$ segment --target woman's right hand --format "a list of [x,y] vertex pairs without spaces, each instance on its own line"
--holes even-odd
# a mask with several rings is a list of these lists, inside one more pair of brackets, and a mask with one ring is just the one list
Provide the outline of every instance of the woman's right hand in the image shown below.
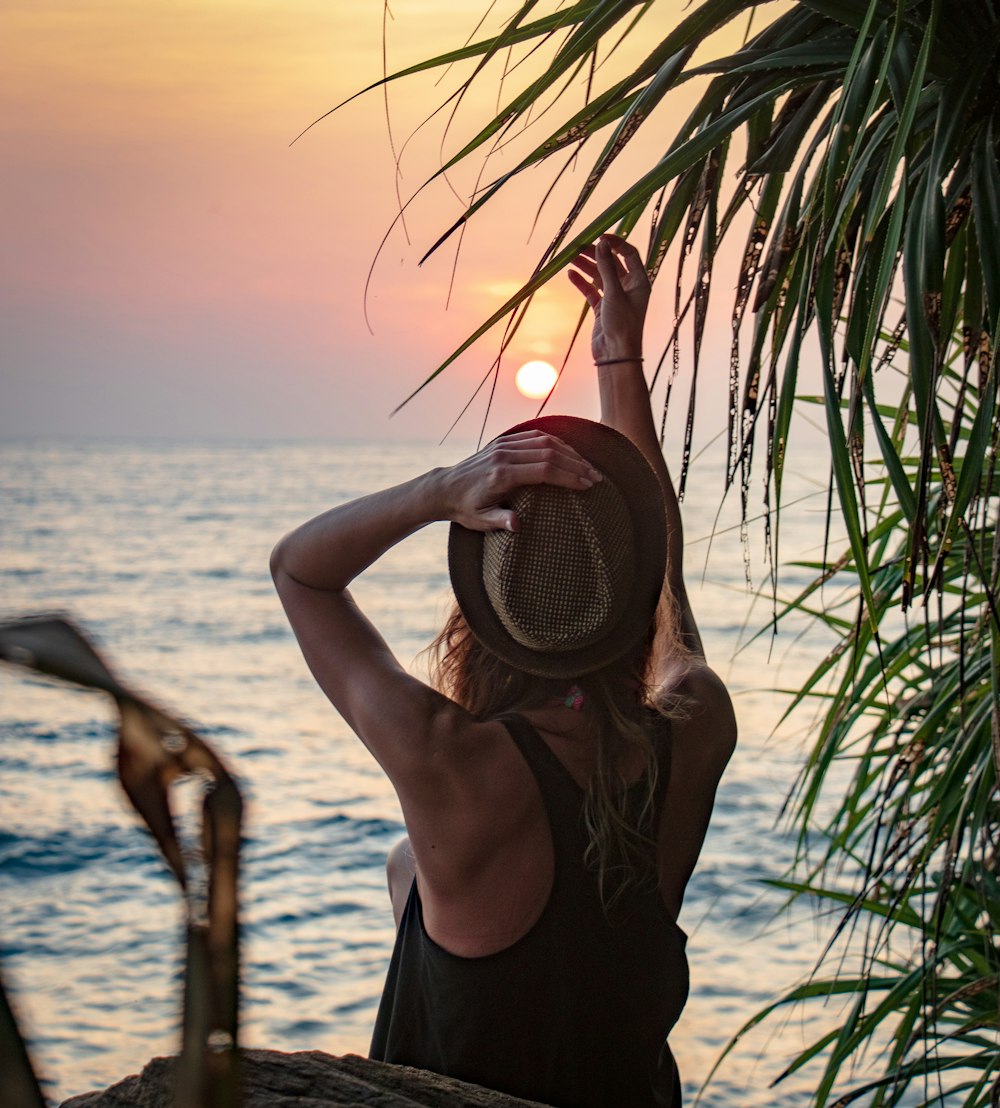
[[519,487],[543,483],[578,491],[588,488],[601,479],[601,474],[565,442],[540,430],[535,429],[502,436],[474,455],[455,465],[438,473],[445,507],[443,517],[471,530],[518,530],[517,514],[504,503],[511,491]]
[[603,234],[595,246],[586,247],[574,261],[575,269],[568,272],[569,280],[586,298],[594,313],[592,340],[592,355],[595,361],[641,358],[643,329],[650,293],[650,282],[638,250],[624,239],[614,234]]

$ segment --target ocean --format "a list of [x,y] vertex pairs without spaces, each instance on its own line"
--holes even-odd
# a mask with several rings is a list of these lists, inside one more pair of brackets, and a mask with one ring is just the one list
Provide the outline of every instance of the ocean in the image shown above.
[[[247,800],[243,880],[243,1044],[278,1049],[365,1053],[394,935],[383,870],[385,853],[403,830],[397,801],[377,765],[312,683],[269,581],[268,552],[282,533],[328,506],[458,459],[459,447],[376,443],[7,442],[0,444],[0,616],[68,612],[91,633],[122,678],[192,724],[234,768]],[[107,1085],[178,1046],[182,921],[178,889],[117,787],[112,766],[115,718],[107,697],[52,684],[4,666],[0,673],[0,966],[50,1102]],[[722,464],[699,459],[684,504],[689,591],[711,663],[731,686],[740,726],[740,745],[720,789],[715,817],[679,921],[689,936],[692,997],[670,1041],[692,1100],[726,1041],[762,1006],[809,975],[830,924],[801,907],[776,919],[784,895],[765,883],[783,875],[794,854],[794,837],[778,816],[802,760],[812,721],[804,715],[777,727],[788,698],[771,688],[794,689],[831,645],[815,628],[788,626],[772,639],[767,569],[759,520],[742,543],[735,502],[721,506]],[[447,608],[446,526],[435,524],[396,548],[358,581],[354,594],[402,660],[417,667]],[[706,1108],[806,1105],[813,1072],[807,1068],[770,1087],[800,1046],[826,1029],[837,1009],[819,1007],[766,1021],[737,1044],[701,1097]],[[827,468],[820,444],[802,443],[798,472],[786,481],[781,560],[820,557]],[[812,575],[791,564],[781,571],[781,592],[787,595]],[[750,513],[761,510],[757,480]]]

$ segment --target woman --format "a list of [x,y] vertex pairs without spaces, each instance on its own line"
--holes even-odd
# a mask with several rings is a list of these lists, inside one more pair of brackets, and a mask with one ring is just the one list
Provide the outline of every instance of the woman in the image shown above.
[[[675,921],[708,825],[718,782],[735,744],[735,722],[726,688],[707,666],[682,579],[682,535],[677,501],[658,444],[641,363],[641,340],[650,286],[638,252],[621,238],[607,234],[579,257],[570,278],[594,310],[592,350],[598,373],[603,424],[557,416],[520,425],[463,462],[333,509],[300,527],[278,544],[271,562],[276,586],[309,666],[321,687],[380,763],[398,793],[409,837],[390,856],[388,881],[399,932],[372,1044],[372,1057],[428,1068],[542,1103],[586,1108],[680,1105],[680,1083],[665,1039],[687,996],[685,937]],[[435,519],[452,521],[449,560],[458,606],[438,640],[437,689],[408,676],[349,596],[348,584],[390,547]]]

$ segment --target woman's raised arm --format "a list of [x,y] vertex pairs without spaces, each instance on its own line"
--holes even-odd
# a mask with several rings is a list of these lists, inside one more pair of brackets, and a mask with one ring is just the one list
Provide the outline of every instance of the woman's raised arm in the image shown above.
[[405,672],[373,626],[354,603],[347,589],[353,579],[395,544],[430,522],[447,519],[473,530],[517,529],[517,515],[501,503],[512,488],[545,482],[573,489],[588,488],[600,475],[568,445],[538,430],[501,437],[482,451],[452,467],[435,469],[406,483],[336,507],[307,522],[283,538],[273,550],[271,566],[276,588],[310,669],[324,692],[377,758],[398,789],[425,769],[434,716],[449,703]]
[[677,497],[661,449],[652,414],[642,362],[643,328],[651,287],[638,250],[621,237],[607,234],[575,260],[578,271],[569,271],[570,281],[583,293],[594,312],[592,353],[598,372],[602,421],[625,434],[637,445],[659,477],[663,489],[668,531],[667,588],[678,613],[682,643],[693,660],[704,661],[704,650],[688,599],[683,576],[683,530]]
[[723,682],[706,663],[703,647],[687,595],[683,574],[683,533],[677,497],[658,441],[642,364],[642,337],[650,286],[639,252],[619,236],[606,235],[576,259],[577,272],[570,271],[571,282],[583,293],[594,312],[592,352],[597,368],[603,421],[633,439],[659,477],[663,491],[668,533],[667,569],[664,588],[677,615],[683,652],[680,658],[660,641],[654,656],[654,678],[661,692],[682,696],[686,708],[673,722],[672,769],[660,832],[662,843],[670,845],[660,853],[660,886],[670,910],[676,917],[708,829],[718,783],[735,747],[737,729],[730,696]]

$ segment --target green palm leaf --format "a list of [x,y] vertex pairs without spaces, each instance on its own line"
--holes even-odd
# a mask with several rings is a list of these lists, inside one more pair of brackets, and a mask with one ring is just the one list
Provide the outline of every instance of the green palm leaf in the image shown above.
[[[784,888],[792,895],[839,905],[842,917],[832,936],[845,962],[835,976],[792,989],[746,1024],[745,1032],[782,1006],[842,995],[852,1003],[784,1072],[821,1064],[813,1103],[893,1105],[923,1087],[967,1108],[1000,1104],[996,990],[1000,917],[995,845],[1000,839],[1000,527],[1000,427],[995,352],[1000,332],[1000,4],[989,0],[804,0],[775,9],[755,0],[700,0],[624,74],[603,63],[623,39],[647,35],[647,16],[667,0],[580,0],[566,8],[525,2],[497,33],[386,78],[464,63],[473,67],[446,104],[489,78],[491,60],[509,48],[546,60],[446,158],[437,176],[503,142],[525,142],[511,168],[470,199],[460,219],[433,244],[431,252],[470,219],[486,219],[492,202],[515,178],[548,173],[556,153],[589,158],[583,183],[555,224],[533,273],[414,391],[414,395],[501,322],[508,344],[534,294],[603,231],[649,225],[648,269],[653,279],[672,283],[675,320],[662,329],[661,367],[690,333],[691,372],[679,489],[684,493],[698,402],[699,356],[731,233],[743,234],[736,270],[722,279],[734,287],[729,387],[715,390],[728,406],[727,490],[737,484],[746,518],[755,446],[764,440],[770,556],[778,565],[782,486],[802,352],[819,343],[833,485],[828,514],[843,516],[848,546],[815,566],[815,581],[779,605],[777,569],[772,578],[775,627],[794,614],[835,635],[835,647],[791,699],[789,712],[821,703],[824,716],[786,807],[798,827],[799,859]],[[593,204],[624,150],[638,151],[639,166],[629,181]],[[750,12],[758,29],[739,49],[717,48],[716,34]],[[587,103],[559,113],[574,75],[587,67]],[[700,92],[678,127],[670,115],[681,87],[698,79]]]

